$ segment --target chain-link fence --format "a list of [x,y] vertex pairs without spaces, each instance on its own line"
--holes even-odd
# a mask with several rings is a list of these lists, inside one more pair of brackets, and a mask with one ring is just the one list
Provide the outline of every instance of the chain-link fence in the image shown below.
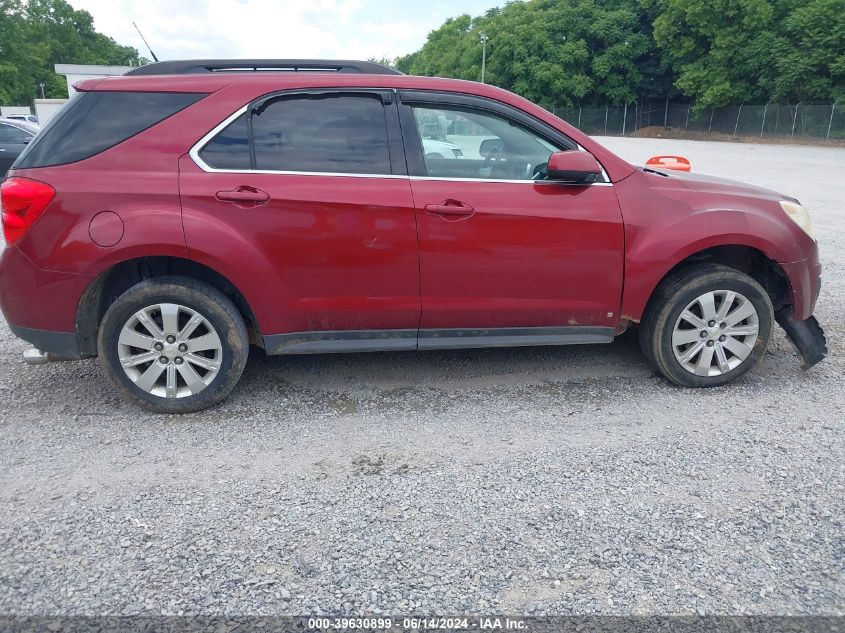
[[845,103],[780,105],[776,104],[752,105],[748,104],[710,108],[697,112],[691,105],[667,102],[660,104],[633,105],[620,107],[591,107],[548,108],[555,114],[586,133],[592,135],[630,135],[644,128],[655,127],[680,129],[700,133],[722,134],[745,137],[810,138],[814,139],[845,140]]

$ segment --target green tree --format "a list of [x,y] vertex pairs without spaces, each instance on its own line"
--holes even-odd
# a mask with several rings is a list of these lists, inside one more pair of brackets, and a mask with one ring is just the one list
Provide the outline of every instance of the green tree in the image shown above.
[[805,5],[796,8],[783,24],[784,33],[778,50],[776,63],[778,74],[774,84],[773,98],[794,101],[845,99],[845,0],[812,0]]
[[532,0],[528,2],[512,2],[476,18],[466,15],[450,19],[430,34],[421,50],[397,60],[397,67],[404,72],[476,80],[480,79],[482,51],[480,37],[483,32],[488,36],[486,81],[514,91],[530,99],[546,105],[566,106],[589,102],[619,104],[636,102],[639,97],[665,93],[672,85],[667,67],[654,54],[650,25],[643,22],[645,14],[637,0]]
[[39,83],[45,83],[45,96],[59,98],[67,96],[65,79],[54,73],[54,63],[125,65],[146,63],[135,48],[117,44],[113,39],[95,31],[92,17],[88,12],[75,9],[64,0],[0,0],[0,102],[7,104],[25,104],[40,95]]

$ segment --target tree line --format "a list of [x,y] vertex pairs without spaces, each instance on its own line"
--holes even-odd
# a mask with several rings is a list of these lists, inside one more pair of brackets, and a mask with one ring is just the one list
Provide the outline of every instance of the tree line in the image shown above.
[[394,60],[397,69],[411,74],[480,80],[482,57],[481,34],[488,36],[485,81],[516,92],[529,99],[547,106],[606,105],[618,106],[668,98],[682,98],[693,102],[697,109],[740,103],[829,102],[845,97],[845,0],[533,0],[509,3],[476,17],[464,15],[450,19],[429,34],[421,50]]
[[67,86],[65,78],[54,73],[55,63],[122,65],[138,65],[147,62],[134,47],[118,45],[113,39],[95,31],[92,16],[86,11],[76,10],[64,0],[0,0],[0,102],[4,105],[29,105],[34,98],[41,96],[40,84],[44,83],[44,95],[48,98],[67,98]]

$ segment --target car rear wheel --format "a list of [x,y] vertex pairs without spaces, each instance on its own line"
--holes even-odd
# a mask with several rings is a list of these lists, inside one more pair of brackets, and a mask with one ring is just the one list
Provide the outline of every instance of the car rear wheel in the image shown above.
[[703,387],[723,385],[740,377],[752,369],[764,355],[769,343],[774,318],[771,300],[760,284],[746,274],[725,266],[714,264],[703,264],[682,270],[661,285],[650,302],[640,326],[640,343],[644,353],[654,366],[668,379],[682,386]]
[[98,342],[100,360],[109,380],[124,397],[146,409],[162,413],[185,413],[204,409],[223,400],[235,386],[244,368],[248,353],[248,336],[244,322],[234,305],[221,293],[209,285],[183,277],[163,277],[142,282],[123,293],[108,309],[100,326]]

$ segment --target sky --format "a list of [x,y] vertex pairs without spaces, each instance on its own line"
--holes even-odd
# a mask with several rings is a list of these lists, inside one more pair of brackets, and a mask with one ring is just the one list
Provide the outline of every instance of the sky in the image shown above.
[[111,37],[121,44],[134,46],[145,56],[150,57],[144,44],[131,23],[136,22],[159,59],[222,58],[344,58],[348,59],[391,58],[415,51],[422,46],[428,33],[449,18],[465,13],[476,16],[493,7],[503,5],[503,0],[295,0],[70,0],[71,6],[91,12],[96,30]]

